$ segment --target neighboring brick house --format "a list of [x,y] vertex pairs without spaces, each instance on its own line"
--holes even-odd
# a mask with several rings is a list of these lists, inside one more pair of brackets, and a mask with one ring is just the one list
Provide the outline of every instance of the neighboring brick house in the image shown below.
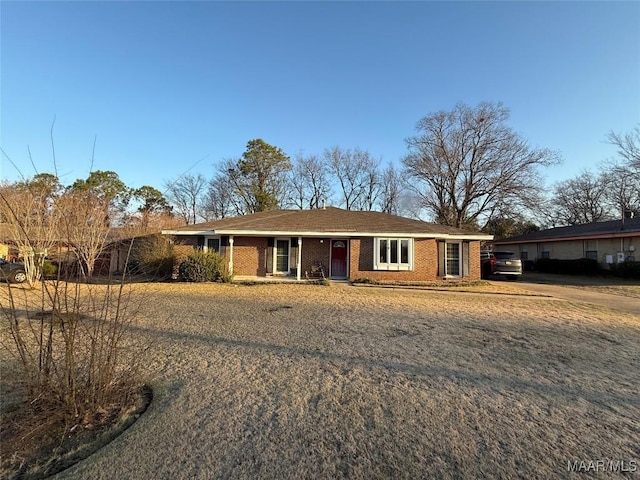
[[162,231],[163,234],[174,236],[176,248],[184,252],[199,249],[219,252],[227,261],[229,271],[238,276],[290,276],[301,279],[314,263],[319,262],[324,265],[330,278],[335,279],[423,282],[446,278],[480,279],[480,241],[492,240],[491,236],[378,212],[350,211],[332,207],[323,209],[301,210],[277,210],[224,219]]
[[617,220],[553,228],[492,242],[495,249],[514,251],[523,261],[533,261],[547,258],[565,260],[588,258],[596,260],[604,267],[609,264],[640,260],[637,250],[640,246],[640,218],[626,218],[622,220]]

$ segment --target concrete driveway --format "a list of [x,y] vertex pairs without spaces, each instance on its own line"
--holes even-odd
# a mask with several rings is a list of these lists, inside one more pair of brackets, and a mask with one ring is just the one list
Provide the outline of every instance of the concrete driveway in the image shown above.
[[578,302],[589,303],[605,307],[614,310],[640,315],[640,300],[636,298],[619,295],[600,292],[576,286],[572,286],[544,283],[540,283],[536,281],[528,281],[527,274],[516,284],[524,290],[528,290],[534,293],[572,302]]

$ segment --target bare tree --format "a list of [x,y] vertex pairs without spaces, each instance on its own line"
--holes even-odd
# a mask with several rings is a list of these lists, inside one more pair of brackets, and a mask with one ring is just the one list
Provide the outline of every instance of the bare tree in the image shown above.
[[52,252],[53,247],[59,243],[58,218],[60,211],[54,207],[61,190],[61,186],[56,176],[51,174],[38,174],[32,178],[12,184],[6,183],[0,185],[0,217],[5,225],[7,238],[4,240],[14,244],[23,262],[29,284],[33,286],[35,281],[39,279],[43,260],[45,256]]
[[219,172],[213,179],[209,181],[207,192],[203,202],[203,210],[207,221],[228,217],[234,213],[234,205],[232,197],[232,188],[230,184],[229,176],[224,172]]
[[602,166],[603,176],[609,185],[608,196],[609,202],[622,217],[628,212],[633,212],[640,216],[640,127],[636,127],[632,132],[623,135],[610,132],[606,140],[618,147],[618,158],[607,162]]
[[186,174],[172,181],[165,182],[165,185],[168,199],[173,206],[177,215],[184,219],[186,224],[193,224],[197,223],[198,217],[203,217],[200,213],[200,206],[205,187],[207,182],[203,175],[199,174],[195,175],[190,174]]
[[503,203],[525,206],[533,203],[541,191],[542,182],[538,178],[538,168],[556,163],[559,157],[549,150],[532,148],[517,134],[504,124],[509,117],[509,111],[500,103],[482,102],[475,109],[460,103],[451,111],[442,111],[430,114],[419,121],[416,127],[420,134],[407,139],[409,153],[403,160],[407,174],[414,182],[415,189],[422,203],[439,223],[457,227],[476,226],[482,221],[487,222]]
[[400,213],[401,191],[402,193],[402,179],[400,173],[398,172],[393,164],[389,163],[385,170],[382,172],[381,189],[379,200],[379,206],[381,211],[385,213],[397,215]]
[[70,189],[58,199],[56,207],[60,213],[58,230],[78,259],[81,273],[88,278],[93,277],[96,261],[104,250],[108,234],[111,228],[104,220],[104,206],[99,198],[86,191],[75,191]]
[[383,189],[382,180],[382,175],[379,169],[379,161],[374,159],[369,153],[365,151],[361,161],[360,169],[362,167],[361,175],[362,183],[361,192],[355,207],[360,210],[371,211],[375,209]]
[[613,132],[610,132],[607,137],[608,142],[618,148],[618,156],[625,162],[627,167],[640,174],[640,125],[629,133],[625,134],[617,134]]
[[296,157],[289,176],[290,194],[289,202],[297,208],[304,209],[320,208],[323,201],[328,199],[331,195],[331,188],[329,175],[329,171],[325,162],[315,155],[305,156],[301,154]]
[[[368,184],[371,185],[373,179],[368,176],[375,162],[371,157],[368,151],[364,151],[357,148],[353,150],[340,148],[335,146],[324,151],[324,159],[337,180],[340,188],[341,199],[340,203],[348,210],[358,209],[362,204],[362,197],[366,195],[365,191]],[[367,204],[366,198],[364,204]]]
[[554,209],[553,220],[553,225],[571,225],[589,223],[607,220],[614,217],[607,202],[607,196],[609,187],[608,183],[604,178],[585,171],[576,177],[556,183],[552,203]]

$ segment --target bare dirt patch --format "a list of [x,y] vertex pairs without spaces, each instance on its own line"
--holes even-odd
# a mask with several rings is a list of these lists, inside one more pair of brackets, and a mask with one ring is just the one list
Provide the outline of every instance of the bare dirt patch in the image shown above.
[[600,307],[539,297],[486,295],[429,291],[295,285],[258,285],[252,286],[175,284],[147,286],[138,335],[148,337],[154,348],[148,351],[148,377],[153,378],[154,400],[147,412],[125,433],[86,460],[59,474],[59,478],[514,478],[568,478],[567,461],[603,459],[637,462],[640,439],[640,317]]

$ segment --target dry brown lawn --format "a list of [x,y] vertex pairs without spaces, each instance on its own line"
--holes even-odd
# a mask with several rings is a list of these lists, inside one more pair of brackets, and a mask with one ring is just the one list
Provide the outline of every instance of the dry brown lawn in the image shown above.
[[640,299],[640,282],[636,279],[624,279],[616,277],[563,275],[526,272],[522,277],[524,281],[529,281],[537,283],[543,283],[575,287],[590,291],[612,294]]
[[606,460],[632,462],[640,460],[640,317],[586,304],[534,297],[397,289],[299,285],[225,285],[161,284],[136,286],[145,300],[135,333],[151,342],[147,372],[155,394],[150,408],[128,431],[88,459],[62,473],[56,478],[92,479],[339,478],[568,478],[567,462]]

